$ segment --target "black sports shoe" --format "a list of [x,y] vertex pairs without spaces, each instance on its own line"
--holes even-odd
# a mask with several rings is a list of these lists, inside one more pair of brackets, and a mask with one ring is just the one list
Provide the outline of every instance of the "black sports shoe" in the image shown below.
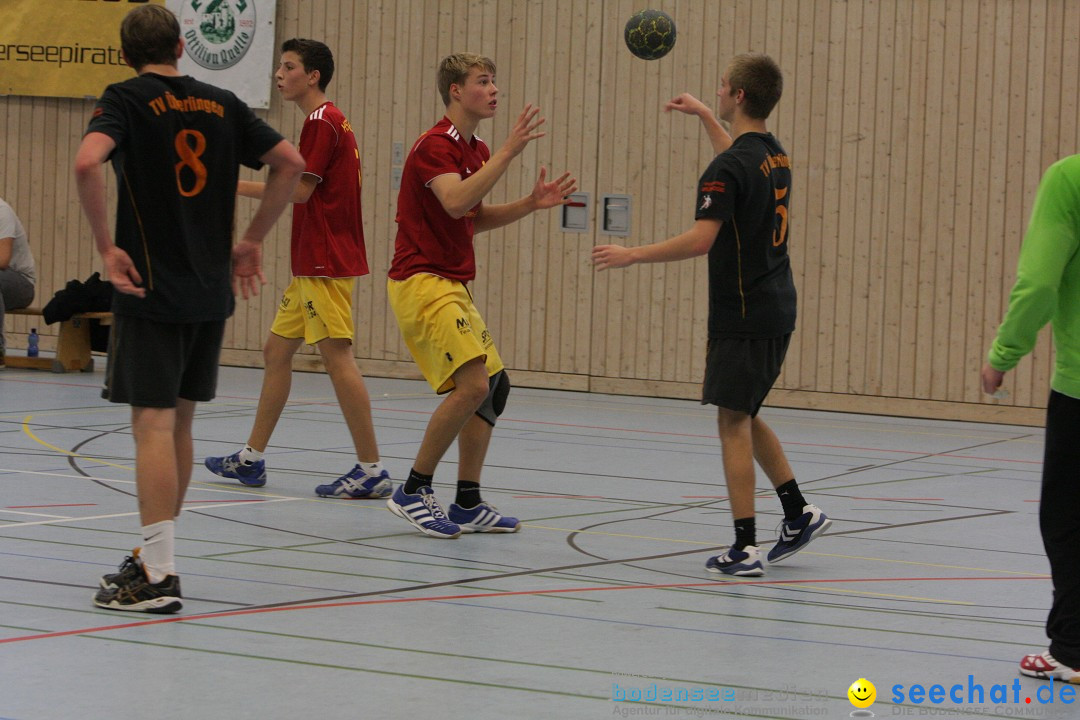
[[140,562],[137,573],[116,573],[118,585],[111,587],[99,589],[94,597],[94,604],[99,607],[114,610],[163,614],[175,613],[182,608],[182,597],[178,575],[170,575],[158,583],[150,583]]
[[143,574],[142,565],[139,555],[141,548],[136,547],[130,556],[126,557],[119,567],[119,571],[115,573],[109,573],[102,576],[99,582],[101,588],[105,589],[114,588],[129,581],[129,579],[136,578]]

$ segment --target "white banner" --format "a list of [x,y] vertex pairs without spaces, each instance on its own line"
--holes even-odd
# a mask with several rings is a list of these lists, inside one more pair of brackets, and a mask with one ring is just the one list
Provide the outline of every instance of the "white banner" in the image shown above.
[[274,29],[276,0],[166,0],[165,5],[178,16],[185,50],[177,67],[181,72],[213,85],[230,90],[252,108],[268,108],[277,58]]

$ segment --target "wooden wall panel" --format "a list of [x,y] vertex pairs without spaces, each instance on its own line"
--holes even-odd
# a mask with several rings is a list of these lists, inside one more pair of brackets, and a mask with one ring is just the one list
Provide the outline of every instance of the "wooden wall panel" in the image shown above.
[[[497,203],[528,194],[542,165],[553,175],[569,169],[595,201],[589,234],[563,234],[555,212],[538,213],[515,225],[478,237],[475,297],[518,384],[695,398],[704,370],[708,277],[704,260],[593,274],[587,252],[594,243],[622,240],[598,233],[600,194],[629,193],[633,198],[631,243],[652,243],[691,225],[696,181],[713,154],[696,118],[662,112],[664,101],[687,90],[711,104],[728,58],[740,51],[759,50],[772,54],[785,70],[786,92],[769,123],[794,160],[795,184],[791,208],[791,253],[800,299],[799,327],[771,402],[795,406],[1038,422],[1053,367],[1048,332],[1007,381],[1012,396],[1001,402],[983,400],[976,375],[1006,304],[1035,189],[1048,164],[1080,149],[1080,4],[1066,0],[731,0],[655,0],[676,19],[680,34],[676,51],[656,63],[634,59],[622,45],[623,24],[640,5],[634,0],[403,0],[395,3],[360,0],[278,0],[276,40],[300,35],[324,39],[334,49],[338,69],[328,93],[353,122],[363,156],[365,230],[372,273],[357,284],[355,353],[366,373],[417,377],[385,298],[385,275],[392,257],[397,193],[391,182],[394,143],[409,147],[443,112],[433,81],[437,59],[457,49],[489,54],[497,60],[500,113],[478,131],[497,150],[526,101],[541,105],[548,135],[519,156],[489,198]],[[76,198],[71,166],[92,101],[0,96],[0,194],[15,207],[27,227],[38,263],[41,305],[70,278],[84,278],[100,266]],[[258,299],[240,304],[226,336],[225,361],[254,366],[289,273],[289,220],[285,217],[266,242],[266,287]],[[264,117],[292,140],[298,138],[303,117],[275,95]],[[7,320],[8,346],[21,348],[33,318]],[[236,222],[248,222],[255,204],[239,199]],[[297,366],[318,369],[314,351],[306,348]],[[51,348],[56,330],[45,327],[42,345]]]

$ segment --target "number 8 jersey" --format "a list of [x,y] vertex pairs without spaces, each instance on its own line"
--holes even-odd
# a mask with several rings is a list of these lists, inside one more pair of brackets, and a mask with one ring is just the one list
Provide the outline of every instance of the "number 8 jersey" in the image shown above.
[[108,87],[96,105],[86,133],[101,132],[117,144],[110,158],[118,180],[118,201],[115,243],[130,255],[147,291],[145,299],[114,293],[114,313],[168,322],[198,322],[224,319],[233,313],[234,301],[230,284],[235,201],[240,163],[256,170],[263,165],[258,159],[284,138],[259,118],[234,94],[187,76],[170,77],[148,73]]

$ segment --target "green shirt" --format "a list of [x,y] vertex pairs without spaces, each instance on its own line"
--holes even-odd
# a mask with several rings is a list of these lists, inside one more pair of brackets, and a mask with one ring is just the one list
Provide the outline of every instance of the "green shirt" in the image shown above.
[[988,354],[988,364],[1000,371],[1010,370],[1034,347],[1038,333],[1047,322],[1051,322],[1056,353],[1054,374],[1051,383],[1053,390],[1080,400],[1080,255],[1077,251],[1080,246],[1080,155],[1074,155],[1055,162],[1044,174],[1037,193],[1028,229],[1020,252],[1016,281],[1010,296],[1008,309]]

